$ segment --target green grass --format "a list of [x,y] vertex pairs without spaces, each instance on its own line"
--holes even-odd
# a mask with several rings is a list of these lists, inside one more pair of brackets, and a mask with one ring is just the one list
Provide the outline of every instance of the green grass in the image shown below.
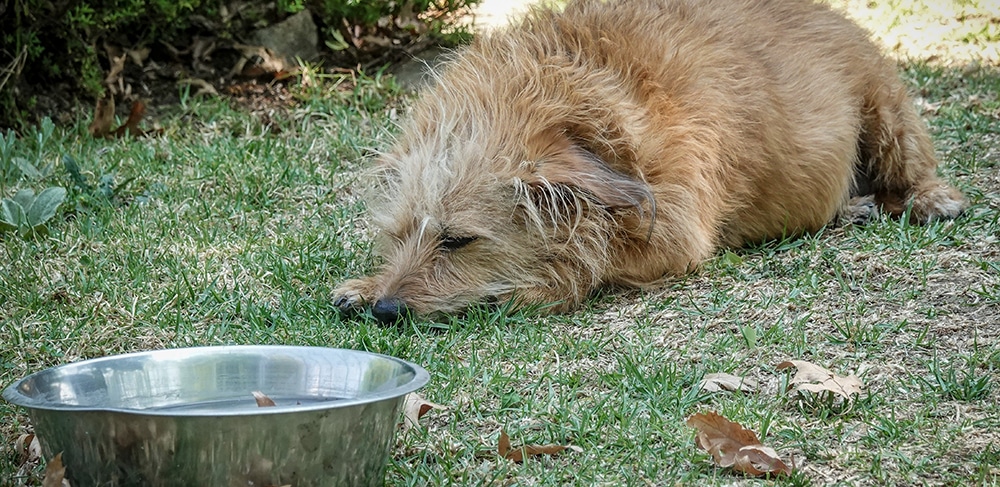
[[[477,309],[464,318],[383,328],[367,317],[343,318],[331,309],[331,290],[340,280],[373,269],[368,227],[359,197],[371,147],[380,147],[402,102],[382,81],[362,79],[356,89],[317,89],[274,120],[278,134],[260,117],[217,101],[188,101],[161,114],[165,135],[153,139],[93,140],[86,133],[86,119],[41,138],[28,133],[14,144],[15,154],[43,166],[71,155],[93,182],[106,175],[131,183],[113,199],[73,190],[45,240],[25,240],[6,234],[0,243],[0,385],[49,366],[121,352],[212,344],[293,344],[356,348],[398,356],[425,365],[433,378],[422,395],[450,409],[429,413],[422,428],[402,433],[394,446],[387,485],[1000,485],[1000,220],[1000,73],[993,67],[970,72],[916,63],[902,71],[925,104],[946,177],[967,192],[973,205],[962,219],[917,227],[886,218],[862,227],[827,228],[819,234],[723,253],[701,272],[652,291],[604,291],[578,313],[551,317]],[[794,476],[775,481],[747,479],[713,467],[683,422],[689,414],[713,409],[753,430],[799,468]],[[847,406],[800,399],[785,391],[789,377],[774,366],[786,359],[809,360],[841,374],[858,374],[867,386],[861,398]],[[31,426],[23,411],[0,403],[0,485],[40,485],[41,466],[21,463],[11,446]],[[584,451],[531,459],[520,465],[495,458],[500,429],[508,431],[514,443],[573,443]],[[725,372],[757,379],[760,389],[750,393],[702,393],[695,385],[711,372]],[[45,180],[21,182],[23,186],[73,185],[60,168]]]

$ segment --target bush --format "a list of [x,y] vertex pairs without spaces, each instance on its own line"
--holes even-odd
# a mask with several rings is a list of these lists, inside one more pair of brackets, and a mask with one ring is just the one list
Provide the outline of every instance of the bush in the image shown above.
[[[6,109],[7,117],[20,118],[22,110],[31,110],[37,102],[33,97],[47,89],[56,89],[62,86],[94,96],[100,92],[104,69],[99,62],[99,45],[104,42],[127,42],[132,45],[146,43],[170,35],[187,26],[189,17],[204,7],[202,0],[110,0],[92,3],[84,2],[32,0],[16,0],[5,4],[9,12],[0,12],[0,65],[5,71],[0,80],[0,109]],[[0,120],[0,126],[8,125],[13,120]]]
[[[278,21],[290,14],[309,8],[332,41],[326,43],[351,54],[349,61],[356,63],[362,56],[377,57],[369,48],[377,43],[360,48],[354,34],[392,37],[390,48],[409,42],[425,33],[448,33],[447,27],[456,13],[479,0],[280,0],[265,7],[252,2],[240,4],[225,0],[121,0],[85,1],[13,0],[0,3],[0,128],[20,125],[39,109],[40,95],[50,96],[54,91],[92,101],[103,91],[102,82],[109,65],[104,46],[135,47],[158,47],[160,41],[173,45],[198,34],[240,40],[251,30]],[[350,43],[342,43],[345,32]]]
[[466,42],[472,38],[468,26],[460,22],[460,17],[481,0],[408,0],[404,2],[352,0],[308,0],[308,8],[319,17],[326,47],[340,55],[335,57],[346,65],[368,64],[368,68],[400,59],[408,47],[418,43],[418,48],[433,42],[452,45]]

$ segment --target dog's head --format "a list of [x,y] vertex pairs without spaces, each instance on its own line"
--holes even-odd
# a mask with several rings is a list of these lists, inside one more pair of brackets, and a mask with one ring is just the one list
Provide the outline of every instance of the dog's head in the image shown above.
[[379,190],[371,211],[379,234],[376,248],[385,263],[373,278],[375,295],[368,298],[374,314],[384,321],[395,321],[401,314],[453,313],[479,302],[513,302],[519,305],[556,303],[554,309],[572,307],[600,282],[603,267],[607,264],[608,241],[613,238],[624,212],[648,216],[654,200],[648,186],[637,177],[623,174],[562,131],[548,130],[524,137],[513,130],[476,134],[457,126],[443,134],[437,125],[412,133],[413,127],[404,132],[394,150],[384,155],[379,164]]
[[632,237],[644,239],[652,225],[655,212],[653,194],[634,164],[637,137],[619,128],[642,126],[643,109],[625,96],[616,112],[597,102],[621,91],[613,87],[596,87],[591,95],[580,90],[570,79],[580,74],[570,58],[539,62],[530,43],[520,47],[501,36],[491,41],[487,35],[447,67],[435,86],[417,101],[392,146],[378,161],[379,186],[371,208],[378,234],[377,251],[385,264],[366,284],[363,300],[372,306],[374,314],[388,321],[407,311],[422,315],[457,312],[474,303],[497,301],[523,305],[560,303],[548,310],[568,309],[587,296],[603,280],[615,249],[611,244]]

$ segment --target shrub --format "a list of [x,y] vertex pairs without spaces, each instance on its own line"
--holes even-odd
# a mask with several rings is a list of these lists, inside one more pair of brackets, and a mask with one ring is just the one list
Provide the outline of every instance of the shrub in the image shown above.
[[[81,91],[92,96],[100,92],[104,69],[99,62],[100,44],[107,42],[148,43],[187,27],[191,15],[207,7],[201,0],[111,0],[100,2],[53,2],[42,0],[16,0],[5,4],[10,12],[0,12],[0,65],[5,72],[0,78],[0,109],[6,109],[8,118],[22,115],[21,111],[34,109],[37,93],[65,86],[72,91]],[[8,126],[12,120],[0,120],[0,126]]]
[[[0,2],[0,127],[22,125],[28,114],[38,110],[39,96],[60,92],[65,99],[79,96],[92,102],[102,91],[102,80],[109,65],[104,48],[105,44],[126,47],[157,47],[161,41],[172,45],[196,34],[241,39],[248,31],[279,20],[288,15],[308,8],[315,14],[326,34],[336,36],[347,25],[352,32],[385,36],[387,31],[403,32],[393,36],[393,47],[411,40],[424,32],[450,33],[445,26],[454,20],[452,15],[479,0],[280,0],[266,6],[249,3],[237,5],[225,0],[116,0],[92,1],[11,0]],[[356,46],[343,46],[354,54],[351,62],[357,62],[360,54],[377,57],[378,53],[364,52]]]

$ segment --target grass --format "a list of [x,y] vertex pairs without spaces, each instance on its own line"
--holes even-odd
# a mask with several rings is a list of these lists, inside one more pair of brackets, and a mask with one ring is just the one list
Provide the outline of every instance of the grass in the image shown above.
[[[332,311],[330,292],[340,280],[372,269],[368,227],[358,195],[371,147],[379,147],[405,101],[383,78],[366,78],[302,90],[298,105],[267,118],[215,100],[188,100],[159,114],[165,135],[150,139],[94,140],[86,134],[86,119],[48,134],[26,134],[14,143],[14,154],[43,166],[71,155],[91,179],[133,180],[112,199],[73,189],[46,239],[24,240],[7,234],[0,243],[0,385],[51,365],[121,352],[212,344],[293,344],[356,348],[394,355],[425,365],[433,379],[422,395],[450,409],[429,413],[422,428],[402,433],[393,449],[387,485],[1000,485],[1000,186],[1000,70],[985,65],[973,70],[916,62],[903,68],[930,125],[943,162],[942,173],[969,194],[973,207],[960,220],[917,227],[886,218],[861,227],[831,227],[815,235],[722,253],[699,273],[650,291],[604,291],[578,313],[549,317],[479,308],[461,319],[384,328],[365,316],[347,319]],[[795,461],[797,474],[778,480],[751,480],[713,467],[683,422],[690,413],[713,410],[756,431],[761,440]],[[841,374],[858,374],[867,385],[863,396],[848,406],[799,399],[783,392],[789,378],[774,366],[786,359],[809,360]],[[32,426],[24,413],[0,403],[0,485],[40,485],[41,466],[23,463],[11,445]],[[582,447],[582,452],[530,459],[521,465],[495,458],[500,429],[508,431],[514,443],[567,443]],[[761,386],[752,393],[703,393],[695,384],[712,371],[754,378]],[[59,169],[43,181],[21,181],[24,186],[73,185]]]

